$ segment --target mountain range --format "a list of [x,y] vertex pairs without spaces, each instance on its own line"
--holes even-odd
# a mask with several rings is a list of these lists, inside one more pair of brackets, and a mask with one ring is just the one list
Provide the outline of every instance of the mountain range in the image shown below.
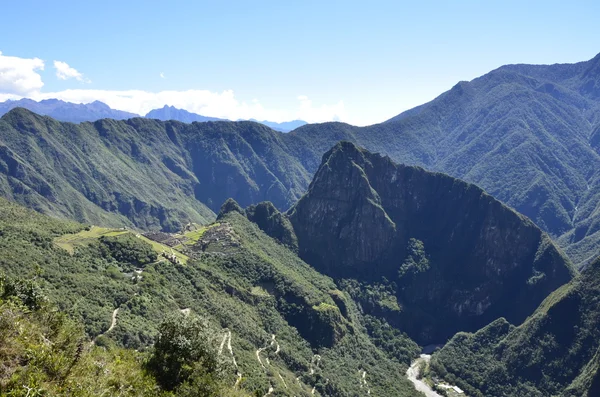
[[504,66],[470,82],[461,82],[429,103],[403,113],[381,124],[361,128],[339,123],[332,123],[303,126],[286,137],[290,148],[310,173],[316,172],[321,154],[340,140],[352,141],[370,150],[390,156],[394,161],[421,166],[429,170],[440,171],[476,184],[492,195],[530,218],[540,227],[551,234],[577,263],[586,264],[596,256],[595,248],[600,242],[600,184],[600,159],[597,138],[600,119],[600,100],[597,88],[600,84],[600,55],[591,60],[575,64],[538,66],[528,65]]
[[183,109],[178,109],[172,106],[165,105],[163,108],[157,109],[152,110],[145,115],[144,118],[156,119],[164,121],[175,120],[180,121],[186,123],[198,122],[213,121],[228,121],[226,120],[217,118],[202,116],[201,115],[189,112]]
[[[344,396],[363,395],[418,396],[408,380],[400,376],[420,350],[413,338],[423,343],[442,340],[458,331],[474,330],[499,315],[520,323],[555,288],[570,281],[576,274],[569,261],[535,225],[474,186],[452,178],[413,167],[404,167],[345,142],[326,153],[307,194],[283,215],[269,202],[243,208],[231,198],[224,203],[215,222],[201,226],[189,224],[167,239],[159,233],[141,235],[127,228],[103,228],[54,219],[0,199],[0,266],[9,279],[0,282],[0,296],[11,296],[29,307],[30,316],[19,314],[27,309],[0,301],[1,318],[18,318],[20,322],[30,322],[31,340],[44,339],[58,345],[57,335],[74,339],[59,352],[75,355],[77,338],[91,339],[95,343],[80,352],[77,361],[57,361],[52,368],[77,388],[116,388],[115,382],[130,393],[156,395],[169,387],[193,387],[176,379],[166,387],[158,372],[145,387],[138,384],[141,375],[109,381],[103,371],[92,377],[84,364],[108,349],[120,359],[103,359],[105,369],[127,364],[129,373],[141,373],[145,349],[165,336],[160,321],[174,321],[184,327],[189,316],[203,315],[218,336],[205,343],[222,357],[225,384],[255,395],[275,392],[281,396]],[[0,376],[0,386],[8,389],[28,383],[23,366],[36,373],[37,383],[61,393],[61,385],[44,365],[41,356],[54,358],[53,353],[29,347],[30,339],[23,339],[9,354],[0,349],[8,380]],[[47,315],[37,287],[19,290],[22,275],[35,272],[51,303],[80,323],[86,334],[80,335],[60,323],[47,331],[37,323]],[[444,207],[424,218],[437,194],[443,194]],[[324,234],[313,234],[318,224]],[[423,211],[407,217],[414,208]],[[329,245],[338,236],[339,246]],[[418,247],[412,241],[423,238]]]
[[[60,121],[78,123],[86,121],[91,122],[107,118],[118,120],[123,120],[131,118],[141,117],[137,114],[113,109],[98,100],[88,104],[78,104],[55,99],[42,100],[38,102],[25,98],[18,100],[10,100],[0,103],[0,116],[17,107],[22,107],[40,115],[46,115]],[[230,120],[204,116],[171,106],[166,105],[162,108],[152,110],[143,117],[165,121],[174,120],[186,123],[213,121],[228,121]],[[264,120],[260,121],[253,119],[248,120],[253,121],[268,126],[276,131],[287,132],[306,124],[306,122],[301,120],[296,120],[278,123]]]
[[274,130],[282,132],[289,132],[295,129],[307,124],[307,122],[300,120],[294,120],[286,122],[282,122],[280,123],[267,121],[265,120],[261,121],[253,119],[250,119],[250,121],[254,121],[265,125],[269,127]]
[[99,101],[95,101],[88,104],[77,104],[55,99],[42,100],[38,102],[25,98],[18,100],[10,100],[0,103],[0,116],[11,110],[19,107],[24,108],[41,115],[47,115],[57,120],[77,123],[87,121],[93,121],[106,118],[121,120],[139,116],[133,113],[112,109],[107,105]]
[[[130,131],[129,143],[143,151],[146,146],[155,144],[141,139],[152,131],[163,146],[174,148],[182,173],[194,175],[203,188],[194,192],[195,197],[215,211],[223,200],[230,196],[244,205],[252,204],[254,199],[271,201],[281,210],[287,210],[307,187],[311,177],[317,170],[322,155],[340,140],[350,141],[370,150],[390,156],[392,160],[446,173],[473,183],[528,217],[550,234],[580,267],[588,263],[596,256],[595,248],[600,242],[600,149],[597,144],[600,140],[600,100],[595,87],[599,78],[600,56],[588,61],[575,64],[541,66],[513,65],[502,67],[470,82],[462,82],[429,103],[403,113],[386,122],[368,127],[356,127],[341,123],[308,124],[283,135],[242,122],[220,124],[216,122],[191,126],[140,120],[96,122],[92,128],[100,124],[111,133],[96,136],[105,140],[120,137],[118,131]],[[184,140],[174,138],[180,133],[191,137],[193,131],[205,131],[223,152],[218,155],[210,148],[206,148],[211,161],[193,169],[192,162],[204,161],[189,153]],[[139,166],[157,170],[165,166],[160,154],[140,162],[134,155],[127,163],[127,173]],[[236,171],[225,178],[216,176],[225,171],[222,165]],[[22,152],[20,161],[29,161],[31,170],[39,170],[33,159],[25,159]],[[56,149],[66,158],[78,157],[72,153],[62,153],[64,147]],[[222,139],[215,140],[217,131],[229,131]],[[101,143],[111,153],[119,147]],[[238,179],[251,188],[234,187]],[[22,148],[8,145],[6,149],[18,153]],[[65,127],[53,123],[52,134]],[[182,186],[176,185],[172,191],[181,191]],[[77,219],[87,220],[82,212]],[[13,126],[14,134],[23,134]],[[34,142],[38,135],[31,130]],[[131,147],[125,155],[131,157]],[[81,126],[67,129],[91,128]],[[12,188],[5,188],[6,196]],[[107,207],[109,211],[124,213]],[[57,139],[65,139],[59,133]]]
[[[413,385],[438,395],[461,391],[473,396],[595,396],[600,389],[599,321],[600,173],[600,55],[589,61],[562,65],[506,65],[470,82],[461,82],[432,101],[368,128],[339,123],[307,124],[285,134],[253,121],[218,121],[186,122],[138,117],[65,123],[17,106],[0,117],[0,224],[0,392],[23,395],[37,393],[87,395],[204,395],[355,396],[362,395],[419,396]],[[419,356],[422,345],[445,345],[431,356]],[[190,115],[165,106],[163,114]]]

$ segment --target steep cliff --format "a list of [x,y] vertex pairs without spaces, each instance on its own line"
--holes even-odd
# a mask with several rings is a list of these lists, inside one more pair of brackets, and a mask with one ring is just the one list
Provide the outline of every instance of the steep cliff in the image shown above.
[[422,343],[441,341],[460,330],[474,330],[501,316],[514,323],[522,322],[549,293],[570,280],[572,276],[571,264],[542,231],[526,218],[516,213],[475,186],[442,174],[427,172],[420,168],[394,164],[389,158],[370,153],[347,142],[342,142],[326,153],[308,191],[288,213],[298,239],[299,256],[319,270],[338,279],[352,278],[371,283],[387,283],[397,299],[399,309],[383,313],[390,322]]

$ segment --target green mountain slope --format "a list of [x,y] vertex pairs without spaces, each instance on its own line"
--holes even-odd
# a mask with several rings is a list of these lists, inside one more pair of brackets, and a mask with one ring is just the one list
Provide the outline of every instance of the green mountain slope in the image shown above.
[[418,168],[394,164],[389,158],[370,153],[347,142],[342,142],[326,153],[308,191],[289,212],[289,218],[296,234],[299,256],[319,270],[338,279],[353,279],[363,282],[388,284],[393,300],[397,299],[396,310],[383,310],[384,318],[423,344],[440,343],[459,330],[475,330],[502,315],[517,323],[525,319],[548,294],[572,278],[571,264],[553,244],[548,237],[530,221],[497,201],[477,187],[442,174],[430,173]]
[[[189,315],[203,315],[217,329],[213,349],[221,351],[220,357],[229,364],[228,379],[232,388],[240,374],[238,386],[251,393],[266,394],[271,387],[278,396],[310,396],[312,390],[324,396],[382,395],[417,396],[409,381],[397,376],[404,373],[412,357],[418,353],[417,345],[400,332],[387,332],[387,346],[395,346],[395,350],[378,347],[365,328],[368,321],[348,295],[340,291],[333,280],[320,274],[303,262],[290,250],[266,235],[237,211],[222,211],[217,225],[205,230],[196,243],[181,247],[188,259],[185,264],[170,262],[161,252],[164,248],[151,246],[134,232],[120,229],[109,231],[96,228],[85,230],[80,224],[56,220],[0,199],[0,269],[11,277],[35,277],[56,305],[83,325],[88,338],[96,338],[96,344],[110,348],[114,344],[143,351],[156,340],[158,326],[162,319],[181,311]],[[369,329],[386,330],[385,323],[369,321]]]
[[403,113],[385,123],[362,128],[336,123],[305,126],[290,134],[288,145],[308,170],[315,171],[319,165],[320,155],[339,140],[348,140],[368,149],[390,156],[394,161],[422,166],[429,170],[440,171],[476,184],[495,197],[529,217],[539,226],[557,239],[577,263],[586,264],[595,254],[593,247],[599,243],[597,203],[600,196],[598,177],[600,162],[597,133],[600,117],[600,104],[597,87],[600,79],[600,56],[589,61],[570,65],[551,65],[547,66],[515,65],[502,67],[470,82],[461,82],[429,103]]
[[227,198],[234,197],[244,205],[268,199],[284,209],[296,199],[308,182],[308,174],[294,159],[281,150],[280,135],[261,125],[249,122],[228,123],[216,122],[189,124],[135,118],[127,121],[101,120],[93,123],[69,124],[39,116],[23,109],[15,109],[0,118],[0,191],[3,196],[46,213],[86,222],[111,226],[129,224],[142,228],[175,231],[188,222],[205,223],[214,219],[214,213]]
[[384,123],[366,127],[355,127],[341,123],[307,124],[285,135],[251,122],[211,122],[194,124],[138,119],[119,121],[102,120],[78,125],[58,123],[15,108],[0,120],[0,194],[42,211],[93,223],[121,224],[128,219],[135,226],[175,231],[182,224],[210,220],[220,205],[231,196],[244,207],[265,200],[272,201],[279,210],[286,210],[301,196],[320,164],[322,155],[340,140],[345,140],[390,157],[394,161],[445,173],[478,185],[490,194],[528,217],[557,241],[578,266],[584,266],[595,257],[600,238],[600,95],[600,55],[590,61],[561,65],[510,65],[502,67],[470,82],[461,82],[432,101],[403,113]]
[[569,284],[561,288],[548,297],[531,317],[517,328],[501,318],[474,334],[459,333],[441,350],[433,356],[433,361],[436,372],[457,383],[473,396],[545,396],[549,395],[574,396],[596,396],[600,390],[600,363],[599,359],[600,337],[600,261],[595,261]]

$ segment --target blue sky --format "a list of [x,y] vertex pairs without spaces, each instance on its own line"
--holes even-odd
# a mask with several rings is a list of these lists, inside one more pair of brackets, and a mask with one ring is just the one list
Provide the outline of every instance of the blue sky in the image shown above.
[[41,99],[53,96],[76,102],[103,100],[113,107],[140,113],[168,104],[211,116],[234,118],[256,118],[277,121],[302,118],[312,122],[336,119],[360,125],[381,122],[403,111],[432,99],[461,80],[470,80],[507,63],[567,63],[588,60],[600,52],[600,31],[597,26],[600,2],[590,1],[363,1],[171,1],[20,1],[4,2],[0,27],[0,99],[27,97]]

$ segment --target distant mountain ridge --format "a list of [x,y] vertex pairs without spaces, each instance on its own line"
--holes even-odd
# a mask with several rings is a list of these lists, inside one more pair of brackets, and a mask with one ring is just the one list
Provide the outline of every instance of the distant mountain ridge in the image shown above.
[[162,120],[162,121],[175,120],[180,121],[186,123],[198,122],[215,121],[230,121],[223,119],[203,116],[198,114],[189,112],[183,109],[179,109],[172,106],[165,105],[163,108],[151,110],[143,117],[148,118]]
[[[78,104],[55,99],[36,101],[26,98],[18,100],[8,100],[0,103],[0,117],[15,108],[22,107],[40,115],[51,117],[59,121],[79,123],[80,122],[91,122],[104,119],[124,120],[141,116],[134,113],[113,109],[104,103],[99,101],[86,104]],[[171,106],[166,105],[162,108],[154,109],[142,117],[164,121],[174,120],[186,123],[214,121],[232,121],[227,119],[204,116]],[[288,132],[308,123],[301,120],[296,120],[278,123],[264,120],[251,119],[247,121],[260,123],[280,132]],[[241,119],[237,121],[246,121]]]
[[302,120],[296,120],[285,122],[280,123],[267,121],[265,120],[261,121],[254,119],[250,119],[250,121],[254,121],[265,125],[277,131],[284,132],[289,132],[309,123]]
[[[152,110],[143,117],[165,121],[174,120],[186,123],[214,121],[230,121],[232,120],[204,116],[171,106],[166,105],[162,108]],[[277,131],[284,132],[288,132],[306,124],[306,122],[301,120],[296,120],[278,123],[265,120],[261,121],[254,119],[249,119],[248,121],[256,122],[267,126]],[[240,119],[236,121],[247,121],[243,119]]]
[[100,119],[109,118],[117,120],[122,120],[140,116],[133,113],[112,109],[107,105],[102,102],[97,101],[87,104],[78,104],[55,99],[42,100],[38,102],[25,98],[18,100],[10,100],[0,103],[0,117],[15,108],[20,107],[27,109],[37,114],[49,116],[57,120],[61,121],[78,123],[88,121],[95,121]]

